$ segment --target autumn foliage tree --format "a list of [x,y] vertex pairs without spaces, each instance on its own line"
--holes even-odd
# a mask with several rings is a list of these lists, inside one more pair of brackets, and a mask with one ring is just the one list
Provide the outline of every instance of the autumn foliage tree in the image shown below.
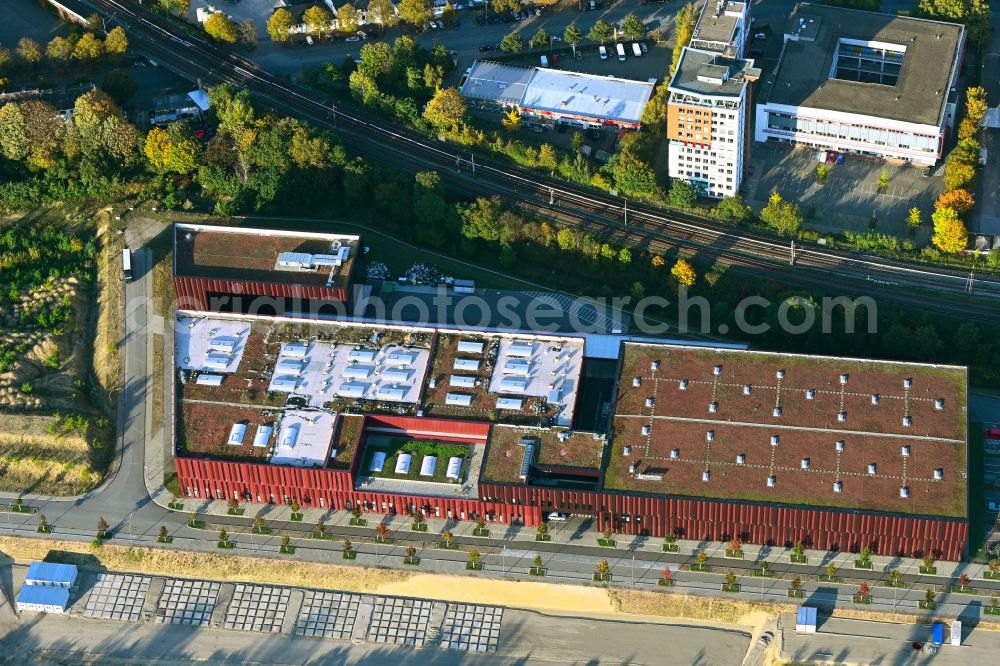
[[240,34],[239,25],[225,14],[217,12],[210,15],[204,24],[205,32],[216,40],[231,44],[235,44],[239,38]]
[[[690,287],[695,284],[697,275],[695,269],[687,260],[679,259],[674,265],[671,270],[671,275],[681,284],[685,286]],[[739,547],[737,542],[736,550]]]
[[463,122],[466,112],[466,104],[456,88],[439,88],[428,103],[423,113],[423,117],[435,128],[445,131],[453,131],[459,128]]
[[954,209],[957,213],[961,214],[971,210],[975,202],[973,195],[966,189],[959,188],[946,192],[939,196],[935,204],[936,208],[948,207]]
[[966,247],[968,240],[968,233],[965,226],[954,209],[947,207],[940,207],[933,213],[932,220],[934,231],[932,238],[932,243],[943,252],[954,254],[963,251]]

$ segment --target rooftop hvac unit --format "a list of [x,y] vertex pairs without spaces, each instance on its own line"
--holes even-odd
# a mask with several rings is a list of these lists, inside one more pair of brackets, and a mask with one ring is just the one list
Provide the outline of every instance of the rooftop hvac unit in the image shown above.
[[877,467],[875,463],[869,463],[867,466],[867,473],[870,475],[874,475],[876,472]]
[[423,457],[421,463],[420,476],[429,477],[433,477],[436,471],[437,461],[437,456],[427,455]]
[[736,464],[740,465],[745,464],[746,460],[746,455],[744,454],[737,454],[736,459]]
[[633,378],[633,382],[632,383],[633,387],[637,387],[641,386],[641,377],[638,377],[638,376]]
[[687,390],[689,384],[688,380],[684,379],[679,382],[679,390]]
[[678,459],[680,454],[680,450],[675,448],[671,450],[670,457],[672,459]]
[[751,395],[752,391],[752,386],[748,384],[743,386],[743,394],[746,395]]
[[709,470],[704,470],[702,474],[702,481],[707,483],[710,479],[711,474]]
[[838,493],[842,492],[842,488],[843,486],[842,482],[838,480],[834,482],[833,487],[833,492]]
[[651,426],[649,425],[643,425],[641,429],[641,431],[642,435],[647,436],[651,434]]
[[776,483],[776,476],[772,475],[767,478],[767,486],[770,487],[775,487]]
[[841,440],[839,440],[835,442],[835,450],[838,452],[843,452],[845,448],[845,441]]
[[277,262],[278,266],[284,268],[289,269],[308,270],[314,268],[313,255],[309,253],[288,252],[284,252],[279,255]]
[[808,389],[806,392],[806,398],[807,400],[811,400],[815,399],[816,391],[815,389]]

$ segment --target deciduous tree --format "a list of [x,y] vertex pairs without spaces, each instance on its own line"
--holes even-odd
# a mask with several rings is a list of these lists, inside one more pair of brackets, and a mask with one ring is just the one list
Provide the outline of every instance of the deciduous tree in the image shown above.
[[753,216],[753,210],[744,200],[740,194],[736,194],[725,197],[718,203],[713,211],[714,216],[721,220],[738,223],[748,222]]
[[105,77],[101,87],[119,104],[123,104],[132,98],[138,89],[138,85],[127,69],[119,67],[113,70]]
[[611,24],[601,18],[592,26],[588,32],[588,39],[603,44],[612,38],[614,32],[614,28]]
[[918,228],[922,221],[922,217],[920,209],[916,207],[914,207],[908,210],[907,221],[908,228],[914,230]]
[[147,135],[144,145],[144,152],[151,166],[158,171],[165,173],[170,172],[181,174],[186,174],[194,171],[198,164],[199,145],[184,123],[172,123],[166,130],[156,127],[152,128]]
[[940,207],[932,215],[932,220],[934,231],[932,242],[937,248],[946,253],[958,253],[965,249],[968,241],[968,233],[965,226],[954,209],[947,207]]
[[248,17],[239,24],[239,39],[251,50],[255,50],[258,43],[258,33],[256,25],[252,18]]
[[531,39],[529,43],[531,48],[540,48],[548,45],[550,41],[550,37],[548,32],[544,28],[540,28]]
[[353,32],[357,31],[361,17],[360,12],[350,3],[345,3],[338,8],[337,13],[338,29],[342,32]]
[[367,18],[369,22],[375,22],[383,29],[396,25],[399,20],[395,12],[394,6],[390,0],[370,0],[367,9]]
[[423,29],[427,24],[431,17],[431,10],[429,0],[401,0],[397,6],[400,19],[405,22],[416,28]]
[[512,32],[503,37],[499,45],[502,52],[515,53],[523,50],[524,46],[523,38],[516,32]]
[[271,39],[276,42],[283,43],[288,40],[291,28],[295,25],[295,21],[291,12],[283,6],[274,11],[268,19],[266,29]]
[[77,42],[72,53],[74,58],[82,61],[93,60],[101,57],[104,52],[104,46],[102,42],[91,33],[84,33]]
[[583,35],[577,26],[573,23],[566,28],[563,34],[563,39],[565,42],[570,44],[573,49],[575,55],[576,46],[583,40]]
[[126,53],[129,45],[128,39],[124,30],[121,26],[117,26],[109,31],[104,40],[104,48],[105,52],[111,55],[122,55]]
[[238,24],[222,12],[217,12],[210,15],[204,24],[204,31],[214,39],[227,43],[234,44],[239,38],[240,33]]
[[683,259],[679,259],[674,265],[671,270],[671,275],[681,284],[685,286],[690,287],[695,284],[697,276],[694,267],[687,261]]
[[27,64],[34,65],[40,62],[42,58],[42,50],[38,42],[30,38],[24,37],[18,41],[16,52],[18,57]]
[[72,57],[75,45],[75,41],[71,38],[56,36],[48,43],[46,50],[46,54],[49,59],[59,62],[66,62]]
[[630,13],[623,19],[621,27],[621,31],[626,39],[636,41],[643,39],[645,37],[646,27],[642,20],[634,13]]
[[456,88],[439,88],[428,103],[423,113],[423,117],[437,129],[447,131],[456,130],[463,122],[466,112],[466,104]]
[[673,50],[671,66],[669,72],[669,77],[672,77],[679,63],[683,48],[689,44],[698,18],[700,6],[694,2],[690,2],[679,10],[675,17],[675,45]]
[[697,198],[697,194],[693,186],[688,181],[678,178],[672,180],[668,196],[668,201],[670,205],[678,208],[691,208],[696,202]]
[[794,234],[800,226],[802,221],[802,216],[797,205],[793,203],[784,201],[780,194],[773,192],[770,197],[768,205],[761,211],[760,217],[762,221],[770,227],[783,234]]
[[978,126],[979,122],[984,118],[988,108],[985,89],[981,86],[974,86],[967,89],[966,94],[966,114],[969,119]]
[[959,188],[941,194],[935,203],[935,208],[948,207],[954,209],[957,213],[961,214],[971,210],[975,203],[973,195],[967,190]]

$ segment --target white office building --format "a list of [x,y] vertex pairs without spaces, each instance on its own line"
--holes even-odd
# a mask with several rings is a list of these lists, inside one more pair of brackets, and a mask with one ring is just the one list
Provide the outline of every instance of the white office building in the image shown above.
[[942,154],[945,134],[954,123],[957,82],[967,35],[962,25],[819,5],[801,4],[796,7],[784,31],[784,42],[777,66],[763,86],[756,105],[755,141],[784,143],[930,166],[935,164]]

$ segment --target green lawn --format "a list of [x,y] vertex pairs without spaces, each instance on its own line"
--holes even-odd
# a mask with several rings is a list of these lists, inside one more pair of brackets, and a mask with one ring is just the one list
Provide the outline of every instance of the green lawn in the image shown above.
[[[368,474],[371,460],[375,453],[380,451],[388,453],[381,472],[370,475],[380,478],[415,480],[454,484],[460,481],[446,478],[449,457],[457,456],[463,459],[459,479],[464,478],[470,454],[469,445],[447,443],[424,440],[411,440],[403,438],[368,437],[365,444],[365,454],[360,471],[361,474]],[[401,453],[408,453],[413,455],[408,474],[394,474],[397,460]],[[425,456],[438,456],[434,475],[430,477],[420,476],[421,465]]]

